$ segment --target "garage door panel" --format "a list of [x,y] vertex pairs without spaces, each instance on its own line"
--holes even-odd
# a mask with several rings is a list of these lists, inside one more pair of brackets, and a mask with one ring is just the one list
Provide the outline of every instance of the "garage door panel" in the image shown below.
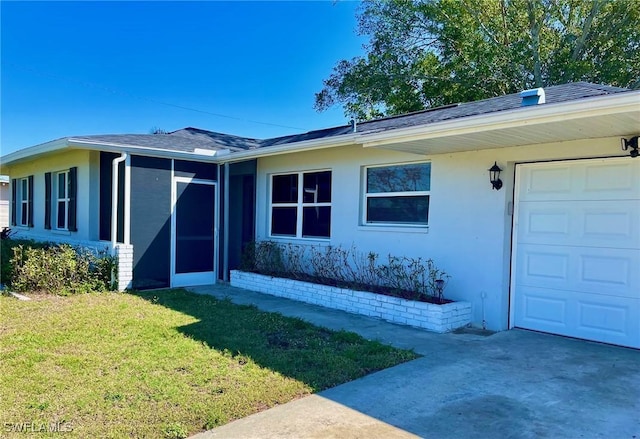
[[535,205],[530,205],[526,206],[523,213],[526,217],[525,227],[523,227],[523,240],[528,236],[536,238],[545,236],[555,239],[559,236],[569,238],[571,230],[571,214],[565,208],[547,204],[538,203]]
[[640,178],[637,174],[637,165],[630,160],[613,162],[609,159],[597,159],[599,160],[549,163],[520,170],[520,183],[518,196],[520,201],[600,200],[625,199],[636,198],[640,197]]
[[633,254],[627,251],[622,251],[611,249],[602,249],[602,252],[598,254],[582,254],[579,261],[580,265],[579,278],[576,288],[584,291],[595,290],[607,295],[619,295],[625,297],[638,297],[640,294],[640,286],[638,280],[638,271],[632,269],[633,261]]
[[518,284],[534,286],[541,285],[558,288],[565,288],[569,278],[570,262],[571,254],[564,249],[548,248],[544,246],[530,245],[523,245],[520,249],[520,254],[521,262],[518,266],[517,276]]
[[570,167],[566,165],[564,166],[557,166],[526,169],[524,177],[525,184],[522,189],[526,191],[528,200],[543,200],[565,198],[570,197],[572,192],[571,177],[572,171]]
[[531,243],[553,245],[563,245],[626,248],[637,248],[640,237],[640,210],[638,206],[639,200],[620,200],[616,201],[532,202],[523,202],[519,203],[518,234],[517,238],[519,243]]
[[586,333],[591,332],[599,333],[602,332],[610,333],[619,336],[625,336],[629,330],[630,316],[634,311],[629,309],[628,302],[624,302],[617,304],[610,300],[604,303],[591,302],[587,300],[578,303],[578,328]]
[[559,330],[567,326],[567,299],[546,289],[541,289],[533,287],[522,287],[522,299],[519,303],[520,308],[516,312],[517,319],[516,326],[527,326],[533,324],[539,327],[554,331]]
[[637,176],[634,175],[633,163],[629,160],[625,162],[613,163],[606,161],[599,163],[585,163],[584,168],[585,177],[584,179],[583,196],[598,199],[605,197],[608,199],[630,196],[638,193]]
[[561,246],[526,244],[518,244],[515,287],[526,286],[559,289],[621,297],[640,298],[640,270],[634,269],[636,265],[634,261],[640,260],[640,250]]
[[[640,224],[640,214],[637,208],[634,209],[633,202],[618,203],[612,202],[600,202],[598,208],[591,207],[583,209],[582,237],[589,240],[606,240],[610,243],[622,243],[626,242],[631,246],[634,239],[638,239],[638,229],[637,225]],[[632,227],[635,223],[636,227]]]
[[608,297],[587,293],[531,287],[522,287],[520,299],[516,305],[516,317],[515,326],[563,335],[632,347],[638,347],[637,341],[640,336],[640,323],[636,317],[640,311],[640,299],[635,299]]
[[640,161],[627,158],[600,159],[517,165],[516,206],[513,236],[514,246],[512,280],[514,326],[626,346],[640,348],[640,195]]

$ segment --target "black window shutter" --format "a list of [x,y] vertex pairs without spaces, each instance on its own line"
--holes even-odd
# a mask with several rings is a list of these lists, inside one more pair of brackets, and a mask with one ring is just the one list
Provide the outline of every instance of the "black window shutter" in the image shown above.
[[33,203],[34,191],[33,182],[34,184],[34,176],[32,175],[28,177],[28,227],[34,227]]
[[16,227],[17,223],[17,213],[16,209],[17,205],[17,179],[12,179],[11,186],[12,184],[11,206],[11,225]]
[[44,227],[46,229],[51,229],[51,205],[52,183],[52,174],[48,171],[45,175],[45,207],[44,212],[45,210]]
[[77,211],[77,167],[73,167],[69,169],[69,194],[68,217],[68,231],[77,231],[76,213]]

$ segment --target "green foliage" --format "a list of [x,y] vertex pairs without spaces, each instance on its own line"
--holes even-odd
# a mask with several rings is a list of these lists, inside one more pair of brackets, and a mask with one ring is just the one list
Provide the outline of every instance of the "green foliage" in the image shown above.
[[[6,245],[11,249],[13,254],[6,265],[11,288],[17,291],[26,292],[42,291],[52,294],[67,295],[97,291],[115,290],[115,285],[112,281],[112,275],[117,267],[117,259],[104,251],[96,253],[79,247],[75,248],[67,244],[54,245],[56,244],[19,241]],[[3,247],[3,273],[5,269],[4,252]]]
[[453,103],[472,101],[517,92],[525,89],[579,81],[584,81],[634,88],[640,88],[640,2],[635,0],[371,0],[363,3],[358,16],[358,32],[369,37],[365,56],[339,61],[316,98],[315,106],[320,111],[337,104],[344,104],[345,114],[363,120],[385,115],[394,115]]
[[370,291],[410,299],[439,303],[443,302],[440,293],[436,287],[436,280],[440,279],[446,282],[451,278],[446,272],[438,268],[432,259],[400,257],[389,254],[384,263],[377,254],[372,252],[366,253],[359,252],[355,247],[302,245],[294,244],[282,244],[271,241],[261,241],[248,245],[243,254],[241,269],[262,274],[308,281],[354,289]]
[[242,253],[241,262],[241,268],[246,271],[257,272],[263,272],[282,273],[286,271],[283,260],[282,249],[278,244],[270,241],[264,241],[259,243],[252,242],[247,245]]
[[189,436],[187,429],[180,424],[181,423],[172,423],[166,426],[163,430],[164,438],[169,439],[183,439]]
[[42,249],[46,249],[51,247],[52,243],[38,242],[32,240],[7,238],[0,240],[0,283],[11,286],[14,273],[14,268],[12,262],[12,258],[14,255],[14,248],[19,246]]

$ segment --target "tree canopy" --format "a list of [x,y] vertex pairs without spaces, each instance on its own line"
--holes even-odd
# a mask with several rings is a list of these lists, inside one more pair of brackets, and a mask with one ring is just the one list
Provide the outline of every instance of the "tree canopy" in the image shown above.
[[526,89],[579,81],[585,81],[640,89],[640,0],[371,0],[363,2],[358,13],[358,33],[369,37],[365,56],[338,62],[320,92],[316,94],[315,107],[320,111],[341,103],[346,115],[362,120],[385,115],[394,115],[459,102],[471,101],[520,91]]

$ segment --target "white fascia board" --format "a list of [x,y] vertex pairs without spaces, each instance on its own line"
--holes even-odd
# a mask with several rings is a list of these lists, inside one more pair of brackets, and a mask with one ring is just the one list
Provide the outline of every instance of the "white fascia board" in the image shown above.
[[327,138],[316,139],[231,153],[227,149],[215,151],[202,151],[196,148],[196,152],[163,150],[155,148],[107,142],[98,142],[72,138],[66,138],[24,149],[8,155],[2,158],[2,163],[8,165],[9,161],[13,162],[23,159],[32,158],[37,155],[57,151],[65,148],[95,150],[120,153],[124,151],[133,154],[166,158],[187,159],[216,163],[229,163],[273,155],[335,147],[361,144],[357,140],[362,134],[354,133]]
[[229,163],[248,160],[256,158],[282,154],[344,146],[361,145],[360,139],[361,133],[355,133],[353,134],[346,134],[333,137],[310,140],[274,146],[270,146],[249,150],[232,153],[219,158],[220,162]]
[[3,166],[10,166],[15,163],[23,160],[32,158],[36,156],[61,150],[68,147],[68,138],[63,138],[26,148],[25,148],[9,154],[0,158],[0,164]]
[[96,142],[79,139],[69,138],[69,147],[72,148],[94,150],[109,152],[116,152],[120,153],[124,151],[130,154],[136,154],[155,157],[194,160],[205,162],[211,162],[215,163],[219,161],[217,155],[224,155],[229,150],[220,150],[216,151],[210,150],[200,150],[196,149],[196,152],[167,150],[157,148],[107,142]]
[[534,125],[561,120],[567,121],[584,118],[624,113],[638,112],[640,108],[640,91],[629,92],[583,99],[555,104],[544,104],[537,106],[520,107],[516,109],[484,114],[419,126],[391,130],[379,133],[364,134],[361,139],[364,147],[374,147],[395,143],[468,134]]

